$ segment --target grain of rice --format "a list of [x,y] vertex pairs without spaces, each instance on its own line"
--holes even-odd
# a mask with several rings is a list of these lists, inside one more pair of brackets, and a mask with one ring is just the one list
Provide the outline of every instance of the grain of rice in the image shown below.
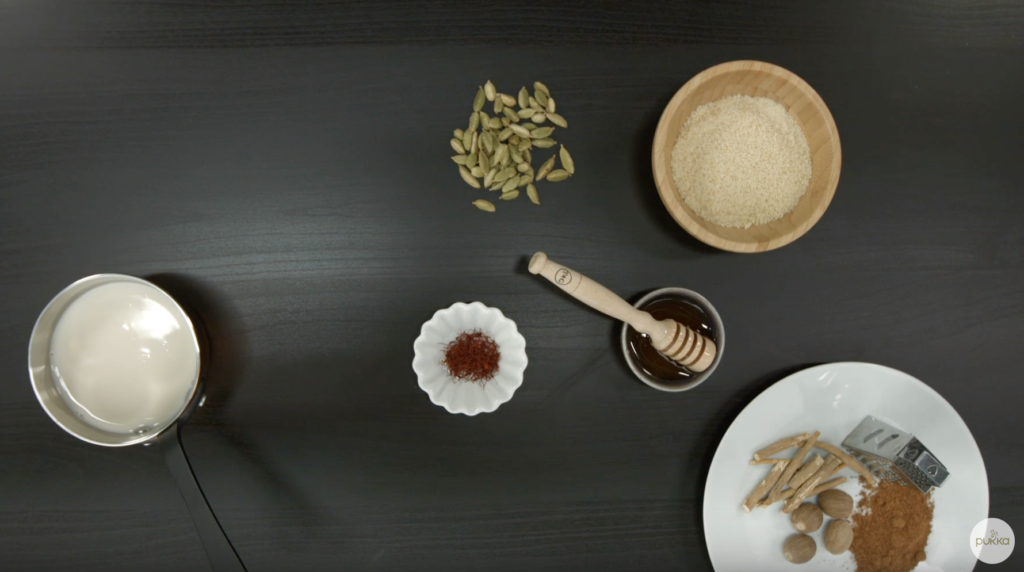
[[808,143],[798,123],[781,104],[767,98],[736,95],[723,98],[697,107],[686,121],[673,148],[672,157],[673,178],[682,199],[701,218],[721,226],[747,228],[777,220],[794,209],[807,189],[812,167]]

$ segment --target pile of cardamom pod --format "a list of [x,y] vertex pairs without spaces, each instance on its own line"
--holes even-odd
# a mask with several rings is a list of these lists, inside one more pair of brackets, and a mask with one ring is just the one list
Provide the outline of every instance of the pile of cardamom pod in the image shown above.
[[[465,182],[474,188],[501,192],[499,200],[515,200],[524,186],[531,202],[540,205],[536,182],[543,180],[554,182],[562,181],[574,174],[575,168],[572,158],[563,144],[559,152],[562,169],[554,169],[556,157],[552,156],[535,171],[532,165],[534,149],[550,149],[557,143],[552,137],[556,127],[568,128],[566,120],[556,112],[557,106],[546,85],[535,81],[533,95],[523,86],[516,97],[499,92],[489,79],[484,86],[479,88],[473,102],[473,110],[466,129],[455,129],[450,144],[457,154],[452,158]],[[486,212],[495,212],[496,208],[492,202],[481,199],[472,202],[476,207]],[[484,109],[487,102],[493,102],[494,117],[490,116]],[[553,126],[544,126],[549,121]]]

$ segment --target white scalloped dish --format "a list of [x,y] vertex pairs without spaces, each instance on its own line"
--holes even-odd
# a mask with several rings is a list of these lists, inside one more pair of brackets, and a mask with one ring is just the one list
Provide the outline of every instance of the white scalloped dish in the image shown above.
[[[418,384],[428,395],[434,404],[442,406],[450,413],[461,413],[469,416],[493,411],[510,399],[523,380],[523,375],[528,363],[523,336],[518,333],[515,322],[504,316],[501,311],[478,302],[468,304],[459,302],[448,308],[437,311],[429,321],[423,324],[420,335],[414,342],[413,368],[418,377]],[[496,341],[501,354],[496,375],[486,382],[459,381],[451,377],[443,363],[444,349],[460,332],[479,330]]]

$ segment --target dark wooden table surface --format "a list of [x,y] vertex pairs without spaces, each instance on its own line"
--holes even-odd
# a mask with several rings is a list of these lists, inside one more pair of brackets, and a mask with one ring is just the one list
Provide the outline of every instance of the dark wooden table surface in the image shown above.
[[[205,570],[208,564],[184,504],[155,447],[106,450],[74,440],[46,418],[31,392],[25,365],[26,343],[36,315],[56,292],[84,274],[120,272],[152,278],[198,311],[213,339],[209,402],[184,429],[185,445],[214,508],[249,570],[711,570],[700,521],[704,479],[717,442],[742,407],[772,382],[811,364],[850,359],[882,363],[918,376],[950,401],[973,431],[987,464],[992,514],[1024,530],[1024,437],[1020,431],[1024,321],[1024,3],[1006,1],[806,2],[442,2],[336,2],[0,1],[0,568],[7,570]],[[842,136],[844,167],[835,200],[817,228],[789,247],[756,256],[717,252],[695,241],[668,218],[653,187],[648,150],[660,111],[685,80],[713,63],[748,58],[778,63],[805,78],[828,103]],[[633,379],[614,349],[615,325],[525,274],[524,257],[541,249],[629,298],[657,286],[681,285],[704,293],[722,313],[730,339],[724,360],[711,381],[688,394],[657,393]],[[450,131],[463,123],[476,86],[489,78],[507,90],[538,79],[549,84],[572,127],[560,139],[572,149],[579,171],[572,180],[545,188],[541,208],[520,200],[489,216],[468,206],[475,196],[448,161]],[[531,358],[524,385],[497,413],[471,418],[450,415],[427,401],[410,366],[413,338],[436,309],[474,299],[500,308],[518,323]]]

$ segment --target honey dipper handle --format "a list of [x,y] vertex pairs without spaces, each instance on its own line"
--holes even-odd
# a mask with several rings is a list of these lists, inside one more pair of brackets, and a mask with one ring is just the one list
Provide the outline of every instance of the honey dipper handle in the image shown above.
[[627,323],[639,332],[655,336],[660,323],[647,313],[636,309],[620,297],[601,285],[581,274],[549,259],[544,252],[537,252],[531,259],[529,265],[529,273],[541,275],[570,295],[587,305],[607,315]]

